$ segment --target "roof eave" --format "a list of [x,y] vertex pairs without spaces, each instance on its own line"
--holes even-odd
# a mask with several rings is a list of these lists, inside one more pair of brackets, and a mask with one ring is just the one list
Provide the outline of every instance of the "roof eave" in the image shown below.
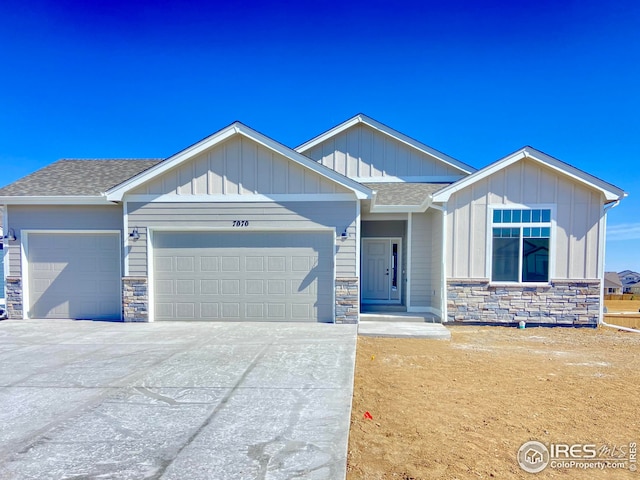
[[7,205],[110,205],[114,202],[109,200],[104,195],[98,196],[93,195],[89,196],[61,195],[59,196],[0,196],[0,204]]

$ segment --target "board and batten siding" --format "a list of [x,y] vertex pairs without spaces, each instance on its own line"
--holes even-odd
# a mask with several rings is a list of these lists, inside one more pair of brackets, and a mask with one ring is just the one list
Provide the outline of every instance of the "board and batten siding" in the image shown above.
[[555,262],[550,268],[552,279],[598,279],[599,247],[599,231],[598,226],[601,215],[603,201],[600,193],[531,160],[522,160],[453,194],[447,204],[447,230],[449,241],[446,251],[447,278],[487,278],[490,269],[486,264],[489,221],[489,205],[555,205],[555,215],[556,227],[552,234]]
[[[121,205],[105,206],[68,206],[64,205],[44,206],[9,205],[8,210],[9,226],[15,230],[16,235],[20,236],[22,230],[115,230],[122,231],[123,224],[122,209]],[[11,245],[4,244],[8,248],[9,270],[9,276],[21,276],[21,252],[19,242],[11,242]]]
[[441,279],[442,265],[441,259],[442,245],[442,214],[434,209],[430,209],[423,213],[416,213],[412,214],[411,241],[411,277],[410,286],[411,290],[410,301],[410,307],[430,307],[436,310],[440,310],[441,304],[441,295],[442,283]]
[[460,170],[403,143],[366,125],[358,124],[308,150],[305,154],[314,160],[342,174],[351,178],[430,176],[459,176],[464,174]]
[[169,194],[178,195],[222,195],[317,194],[350,193],[348,189],[272,151],[248,138],[236,135],[189,160],[173,169],[133,190],[130,194],[155,195]]
[[322,227],[335,228],[338,236],[346,229],[349,235],[347,239],[333,240],[336,244],[336,276],[341,277],[356,277],[356,230],[355,226],[357,211],[356,200],[332,202],[289,202],[281,204],[272,202],[240,203],[166,203],[162,202],[144,203],[127,203],[129,228],[138,226],[141,239],[135,242],[129,241],[128,250],[129,276],[148,276],[147,253],[147,228],[156,228],[182,230],[213,230],[217,229],[232,230],[233,220],[248,220],[249,227],[236,228],[239,234],[245,231],[278,230],[290,231],[293,236],[296,230],[315,229]]

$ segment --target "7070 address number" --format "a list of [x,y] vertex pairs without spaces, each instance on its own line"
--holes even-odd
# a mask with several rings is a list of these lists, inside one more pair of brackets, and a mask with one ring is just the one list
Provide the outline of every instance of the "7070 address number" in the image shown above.
[[247,220],[233,220],[232,225],[234,227],[248,227],[249,225],[249,221]]

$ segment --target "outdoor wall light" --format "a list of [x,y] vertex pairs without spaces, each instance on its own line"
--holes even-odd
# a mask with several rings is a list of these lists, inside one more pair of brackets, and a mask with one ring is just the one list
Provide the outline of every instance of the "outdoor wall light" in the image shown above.
[[8,232],[7,233],[3,238],[8,240],[11,241],[15,241],[16,239],[16,237],[15,232],[13,228],[9,228]]
[[347,229],[345,228],[341,235],[337,236],[336,237],[337,240],[346,240],[348,237]]
[[133,229],[129,236],[132,240],[136,241],[139,240],[140,236],[139,234],[138,227],[137,226],[133,228]]

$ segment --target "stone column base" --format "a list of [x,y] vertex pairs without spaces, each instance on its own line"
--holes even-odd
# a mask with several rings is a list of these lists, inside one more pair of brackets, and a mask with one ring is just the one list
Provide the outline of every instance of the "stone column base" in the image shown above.
[[23,319],[24,308],[23,303],[23,296],[22,281],[21,277],[10,277],[6,277],[5,285],[6,291],[6,302],[7,314],[9,319]]
[[335,300],[336,304],[335,319],[335,323],[340,324],[357,324],[359,320],[359,286],[357,277],[342,277],[336,278],[335,291]]
[[123,277],[122,281],[123,291],[123,320],[126,322],[149,322],[148,309],[149,305],[148,286],[148,277]]

